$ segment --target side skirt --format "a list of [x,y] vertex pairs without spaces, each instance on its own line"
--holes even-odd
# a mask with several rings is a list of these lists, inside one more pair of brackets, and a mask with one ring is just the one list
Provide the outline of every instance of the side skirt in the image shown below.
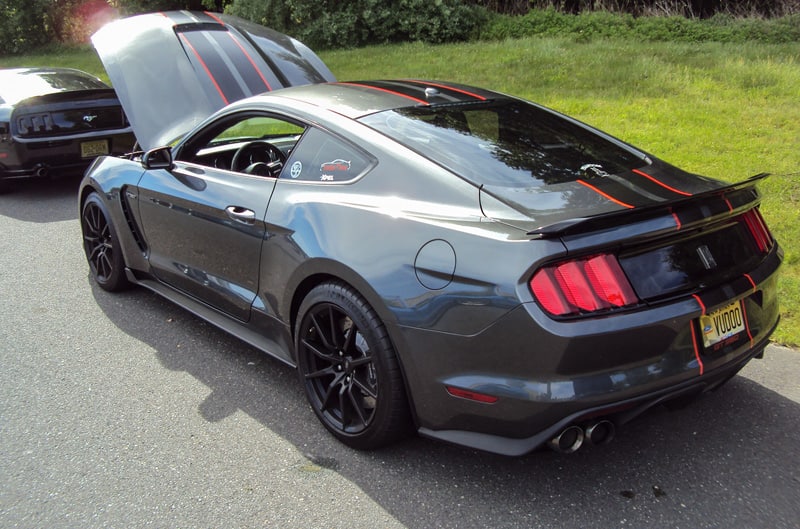
[[165,298],[193,314],[250,345],[264,352],[291,367],[296,367],[295,363],[288,352],[276,342],[246,324],[236,321],[203,303],[156,280],[137,277],[130,269],[126,269],[126,274],[129,280],[148,289]]

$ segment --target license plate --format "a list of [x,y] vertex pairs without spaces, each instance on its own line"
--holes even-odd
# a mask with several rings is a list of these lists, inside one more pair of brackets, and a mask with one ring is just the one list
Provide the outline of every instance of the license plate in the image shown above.
[[93,141],[83,142],[80,145],[82,158],[96,157],[97,156],[109,154],[108,140],[106,139]]
[[701,317],[700,324],[702,331],[704,344],[706,348],[712,347],[718,343],[737,335],[745,330],[744,313],[742,309],[741,302],[738,301]]

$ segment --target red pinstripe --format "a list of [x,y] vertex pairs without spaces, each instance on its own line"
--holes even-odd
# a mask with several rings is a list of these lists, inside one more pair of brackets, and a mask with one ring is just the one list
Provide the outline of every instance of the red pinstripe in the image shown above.
[[602,191],[596,187],[583,180],[579,179],[578,178],[577,182],[582,185],[594,191],[602,196],[607,199],[617,204],[629,209],[633,209],[634,206],[621,201]]
[[335,83],[335,84],[347,86],[351,86],[365,88],[382,92],[401,97],[411,100],[424,105],[429,106],[429,103],[423,100],[398,92],[378,87],[365,84],[342,82]]
[[672,187],[664,183],[652,176],[644,172],[637,169],[633,169],[632,172],[646,178],[660,186],[668,190],[680,195],[685,196],[692,196],[692,194],[687,192],[682,191]]
[[185,36],[181,33],[180,37],[185,43],[192,51],[197,58],[218,92],[226,106],[229,102],[210,70],[200,55]]

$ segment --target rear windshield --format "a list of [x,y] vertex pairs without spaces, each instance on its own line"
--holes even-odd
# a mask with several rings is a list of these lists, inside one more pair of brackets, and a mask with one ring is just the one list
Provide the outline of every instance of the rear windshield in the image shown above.
[[531,188],[568,182],[587,177],[587,171],[601,171],[612,174],[618,174],[643,165],[643,156],[563,117],[535,105],[516,100],[504,100],[480,103],[407,108],[381,112],[364,117],[362,122],[478,185],[494,185]]
[[66,70],[34,70],[30,71],[20,70],[0,71],[0,96],[7,104],[14,104],[24,99],[37,96],[58,92],[82,90],[103,89],[109,88],[105,84],[87,74],[78,71]]

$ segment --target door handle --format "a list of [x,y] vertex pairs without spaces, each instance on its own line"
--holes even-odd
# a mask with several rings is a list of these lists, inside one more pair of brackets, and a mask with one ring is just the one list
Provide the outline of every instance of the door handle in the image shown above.
[[250,225],[254,224],[255,220],[255,211],[239,206],[228,206],[225,210],[228,217],[236,221],[241,223]]

